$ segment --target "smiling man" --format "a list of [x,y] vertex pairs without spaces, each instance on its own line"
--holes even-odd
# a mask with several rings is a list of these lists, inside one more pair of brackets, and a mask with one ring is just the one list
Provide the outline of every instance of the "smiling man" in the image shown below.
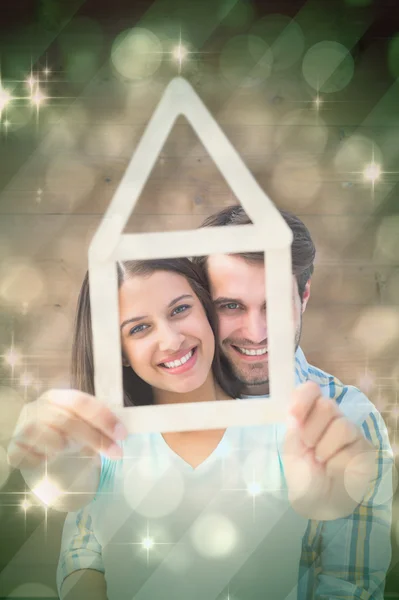
[[[329,431],[321,445],[312,433],[304,437],[304,454],[317,446],[317,453],[332,456],[335,443],[342,434],[338,426],[352,424],[377,450],[378,471],[373,484],[360,505],[346,518],[324,521],[325,517],[310,521],[303,540],[300,567],[301,578],[299,598],[358,598],[363,600],[383,598],[385,579],[391,556],[390,535],[392,490],[392,453],[385,424],[373,404],[358,389],[343,384],[333,376],[308,364],[299,345],[302,327],[302,315],[306,308],[310,295],[310,286],[316,250],[310,234],[302,221],[291,213],[279,211],[293,232],[292,246],[293,294],[292,303],[295,328],[295,351],[296,385],[312,380],[318,385],[326,402],[321,409],[327,413],[325,424]],[[268,338],[266,318],[264,254],[260,253],[215,255],[193,259],[202,265],[206,272],[219,323],[219,344],[235,375],[244,385],[244,398],[269,395]],[[240,206],[230,206],[206,219],[201,227],[239,226],[252,223]],[[276,425],[276,453],[283,455],[283,440],[287,438],[287,427]],[[286,457],[284,465],[285,476],[291,478],[296,473],[299,483],[304,473]],[[308,417],[310,423],[320,418],[314,408]],[[317,478],[312,471],[312,486],[317,487]]]

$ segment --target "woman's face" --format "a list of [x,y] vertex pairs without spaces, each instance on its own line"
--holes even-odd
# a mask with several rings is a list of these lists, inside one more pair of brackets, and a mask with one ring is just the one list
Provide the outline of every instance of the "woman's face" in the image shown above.
[[190,392],[200,387],[205,381],[210,372],[215,350],[214,336],[203,307],[184,276],[166,271],[157,271],[149,275],[134,275],[124,281],[119,291],[119,309],[122,345],[124,356],[138,376],[155,388],[180,393]]

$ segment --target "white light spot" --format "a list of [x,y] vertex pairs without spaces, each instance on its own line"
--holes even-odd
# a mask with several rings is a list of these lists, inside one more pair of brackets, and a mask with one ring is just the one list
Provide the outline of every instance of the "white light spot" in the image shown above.
[[0,85],[0,115],[2,111],[2,110],[9,104],[12,98],[10,93]]
[[32,489],[33,493],[43,502],[48,506],[52,504],[61,496],[63,492],[56,483],[45,477]]
[[29,372],[25,372],[21,375],[20,380],[20,385],[23,387],[27,388],[31,386],[33,382],[33,376]]
[[20,363],[22,358],[20,353],[14,348],[13,347],[6,351],[6,352],[4,356],[4,360],[9,366],[14,367]]
[[260,483],[256,481],[253,481],[247,485],[247,490],[250,495],[254,497],[259,495],[262,491],[262,487]]
[[27,511],[32,505],[30,501],[26,499],[21,503],[21,506],[24,511]]
[[205,556],[214,558],[223,557],[231,553],[237,544],[238,538],[238,533],[232,522],[224,516],[220,514],[211,514],[199,517],[194,524],[190,533],[193,545],[199,554]]
[[38,108],[42,105],[47,98],[39,88],[35,89],[35,93],[31,95],[31,102]]
[[151,549],[154,545],[154,541],[152,538],[148,537],[147,537],[143,539],[142,544],[143,548],[144,548],[147,550]]
[[185,47],[180,44],[174,48],[173,53],[174,58],[181,64],[181,63],[186,57],[188,53]]
[[364,171],[364,175],[365,179],[374,183],[380,177],[381,173],[381,169],[379,165],[374,163],[370,163],[372,164],[367,165]]

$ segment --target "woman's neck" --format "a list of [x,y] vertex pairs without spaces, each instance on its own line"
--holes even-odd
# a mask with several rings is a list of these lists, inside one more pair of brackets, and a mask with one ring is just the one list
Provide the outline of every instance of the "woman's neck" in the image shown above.
[[184,393],[179,393],[171,391],[155,388],[153,390],[155,404],[170,404],[179,403],[202,402],[227,399],[229,398],[216,383],[212,374],[210,373],[204,383],[198,388],[190,392]]

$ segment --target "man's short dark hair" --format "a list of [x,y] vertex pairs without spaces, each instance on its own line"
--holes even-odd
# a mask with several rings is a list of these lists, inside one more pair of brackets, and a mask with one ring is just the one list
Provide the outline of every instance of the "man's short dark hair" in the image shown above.
[[[306,284],[313,273],[314,267],[313,265],[315,257],[315,247],[310,234],[304,223],[295,215],[286,211],[278,210],[292,231],[293,235],[293,240],[291,248],[292,254],[292,269],[297,281],[300,298],[302,299]],[[200,227],[217,227],[231,225],[242,225],[253,224],[241,206],[234,205],[226,208],[210,216],[204,221]],[[243,259],[252,262],[259,262],[264,260],[264,252],[253,252],[251,253],[238,253]],[[194,260],[198,263],[206,270],[206,266],[207,256],[195,258]]]

